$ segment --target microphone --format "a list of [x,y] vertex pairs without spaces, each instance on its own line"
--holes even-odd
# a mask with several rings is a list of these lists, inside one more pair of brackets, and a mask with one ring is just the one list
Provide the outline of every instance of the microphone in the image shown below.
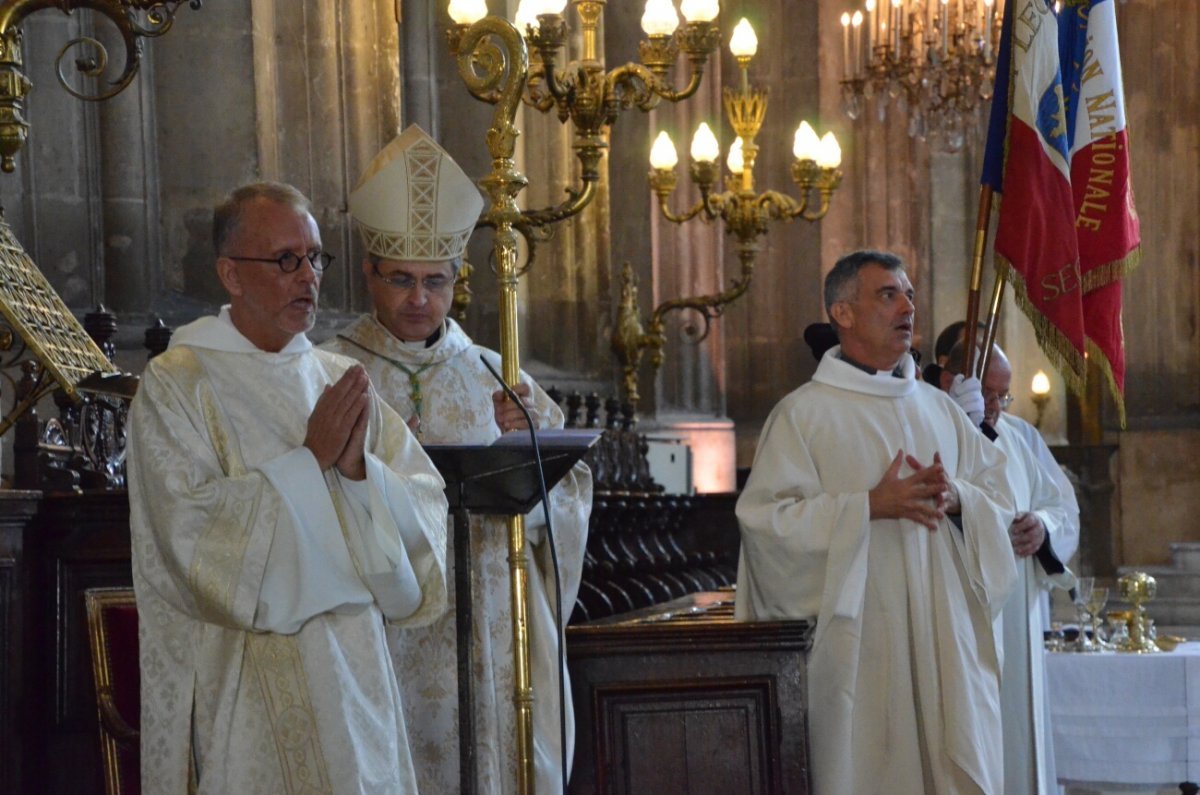
[[546,528],[547,541],[551,554],[555,595],[554,613],[556,624],[556,646],[557,650],[561,779],[563,795],[567,793],[567,753],[565,707],[565,683],[564,679],[565,659],[564,641],[565,628],[562,618],[562,598],[558,559],[553,531],[543,464],[533,418],[524,403],[485,356],[481,355],[480,360],[497,381],[509,400],[516,404],[527,422],[538,474],[543,512]]

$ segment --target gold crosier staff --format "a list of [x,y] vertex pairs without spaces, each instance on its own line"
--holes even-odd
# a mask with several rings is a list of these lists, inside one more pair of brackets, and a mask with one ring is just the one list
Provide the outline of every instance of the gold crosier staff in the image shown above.
[[[527,179],[515,169],[513,158],[518,132],[514,122],[528,74],[528,52],[524,41],[514,26],[502,18],[487,16],[470,26],[459,41],[457,61],[460,74],[472,96],[497,105],[492,124],[487,133],[487,146],[493,159],[491,173],[479,182],[492,201],[483,219],[494,228],[494,262],[499,284],[500,344],[503,377],[510,386],[518,384],[520,375],[517,315],[517,235],[513,224],[522,217],[515,198],[527,184]],[[533,793],[534,781],[532,691],[530,672],[527,614],[527,583],[524,516],[516,515],[508,519],[510,581],[514,666],[514,702],[517,734],[517,791],[523,794]],[[460,743],[473,740],[461,737]]]

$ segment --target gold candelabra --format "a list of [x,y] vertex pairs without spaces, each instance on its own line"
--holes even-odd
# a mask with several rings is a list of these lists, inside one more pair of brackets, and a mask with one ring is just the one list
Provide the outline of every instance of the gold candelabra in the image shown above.
[[202,0],[0,0],[0,169],[10,173],[15,170],[15,158],[27,139],[30,126],[24,116],[25,102],[32,85],[24,70],[20,24],[31,14],[42,9],[56,8],[68,14],[80,9],[91,9],[115,24],[125,49],[125,64],[121,73],[99,94],[90,94],[74,89],[63,70],[64,60],[70,51],[78,47],[91,47],[94,53],[75,58],[74,69],[86,77],[100,77],[109,63],[107,50],[96,38],[84,36],[71,40],[61,49],[54,63],[59,83],[74,97],[89,101],[99,101],[113,97],[127,87],[139,71],[142,53],[142,38],[162,36],[171,28],[177,8],[186,1],[194,9],[201,8]]
[[[600,177],[600,162],[607,148],[608,129],[626,109],[650,110],[665,100],[676,103],[697,93],[708,58],[718,45],[717,0],[682,0],[681,9],[685,21],[681,27],[672,0],[647,0],[641,26],[648,36],[640,44],[641,63],[627,63],[609,71],[605,65],[601,37],[604,0],[572,0],[579,20],[581,46],[578,59],[562,63],[568,28],[562,14],[566,0],[521,0],[515,26],[500,18],[487,16],[486,0],[451,0],[449,12],[454,22],[446,36],[466,87],[475,98],[498,106],[486,138],[493,159],[492,172],[480,182],[492,201],[479,225],[495,229],[494,256],[500,291],[501,351],[504,379],[514,385],[519,377],[517,309],[518,233],[531,244],[548,237],[554,225],[581,212],[594,198]],[[518,132],[513,121],[522,103],[545,114],[554,109],[561,122],[570,121],[574,132],[573,147],[581,166],[580,185],[567,189],[567,198],[557,206],[520,210],[515,199],[528,182],[514,167],[513,158]],[[519,516],[509,520],[509,558],[514,650],[514,703],[516,716],[518,792],[532,793],[534,777],[532,712],[533,692],[530,677],[527,620],[524,521]],[[671,71],[682,50],[690,66],[687,84],[675,89]],[[460,304],[470,296],[464,278],[459,281]]]
[[723,89],[723,104],[729,122],[737,135],[726,162],[737,187],[723,192],[713,192],[719,175],[719,144],[707,124],[701,124],[692,140],[690,173],[700,192],[700,200],[680,215],[670,209],[670,198],[676,187],[677,152],[667,132],[660,133],[651,151],[649,180],[663,218],[679,225],[698,217],[706,223],[719,219],[735,239],[741,270],[725,289],[715,294],[667,300],[655,308],[644,327],[639,313],[636,280],[628,263],[623,270],[622,298],[611,342],[623,370],[623,385],[629,402],[636,406],[639,400],[638,372],[645,349],[651,350],[650,361],[655,370],[662,364],[665,341],[664,317],[672,311],[687,309],[700,313],[705,327],[693,335],[697,341],[705,339],[712,321],[749,288],[760,243],[770,221],[800,218],[814,223],[824,217],[842,177],[840,148],[832,132],[820,139],[808,122],[801,122],[794,139],[791,175],[801,194],[798,200],[772,189],[756,194],[753,171],[758,151],[755,141],[767,109],[767,90],[750,87],[747,68],[757,49],[757,39],[749,22],[743,18],[736,27],[729,46],[740,68],[740,87]]
[[[628,63],[607,71],[601,37],[604,0],[571,0],[580,23],[581,41],[580,58],[560,64],[568,32],[563,13],[567,0],[521,0],[516,16],[516,30],[524,31],[523,44],[535,53],[522,92],[523,103],[544,113],[555,110],[561,122],[571,121],[574,132],[573,146],[581,166],[580,187],[567,189],[567,199],[553,207],[524,210],[513,225],[531,242],[550,231],[551,225],[577,214],[593,200],[600,177],[599,163],[607,147],[607,129],[618,120],[621,111],[634,107],[647,112],[664,101],[677,102],[693,96],[700,86],[706,62],[720,42],[715,20],[719,10],[718,0],[683,0],[680,7],[685,20],[682,26],[671,0],[646,0],[642,24],[646,37],[640,44],[641,63]],[[460,53],[465,30],[487,13],[485,0],[450,0],[449,12],[455,24],[446,32],[451,52]],[[689,64],[688,82],[680,91],[673,88],[672,70],[682,50]],[[486,101],[494,101],[487,92],[475,95]]]
[[991,97],[1004,0],[865,0],[863,9],[842,14],[843,110],[850,118],[857,119],[872,100],[879,120],[884,121],[889,101],[894,102],[901,113],[907,112],[909,135],[923,139],[930,135],[947,151],[959,151],[977,118],[978,111]]

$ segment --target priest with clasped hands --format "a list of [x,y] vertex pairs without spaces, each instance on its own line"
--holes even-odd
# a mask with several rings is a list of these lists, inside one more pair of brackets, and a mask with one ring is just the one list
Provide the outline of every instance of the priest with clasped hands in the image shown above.
[[[461,326],[447,316],[463,254],[484,204],[478,188],[445,150],[414,124],[378,152],[349,198],[349,208],[368,252],[360,267],[374,306],[323,346],[361,361],[384,399],[405,419],[424,443],[490,445],[504,432],[529,431],[520,407],[507,398],[481,359],[500,369],[500,355],[473,342]],[[511,701],[514,683],[507,533],[503,516],[471,516],[473,657],[474,739],[459,737],[456,625],[454,608],[430,626],[392,631],[390,638],[409,728],[417,779],[423,792],[454,792],[460,789],[459,744],[474,741],[478,792],[506,794],[516,791],[517,740]],[[580,583],[592,497],[592,476],[581,461],[549,492],[553,539],[548,536],[540,504],[526,518],[527,629],[530,641],[530,676],[534,691],[533,726],[534,783],[537,792],[558,792],[569,774],[575,726],[568,682],[561,717],[558,705],[558,647]],[[565,418],[556,403],[524,372],[513,389],[526,405],[537,428],[562,428]],[[562,623],[556,614],[552,542],[556,551],[562,598]],[[565,750],[560,740],[560,717],[565,723]],[[453,550],[448,553],[453,588]]]
[[1002,452],[988,442],[947,394],[916,379],[911,355],[914,291],[899,257],[878,251],[859,251],[841,258],[825,279],[824,303],[840,344],[824,354],[812,381],[789,394],[773,410],[764,427],[748,482],[736,506],[742,536],[735,615],[743,620],[817,619],[808,666],[810,735],[814,792],[820,795],[886,792],[898,795],[1001,792],[1003,774],[999,688],[1000,667],[992,623],[1017,579],[1007,532],[1014,510]]
[[292,186],[256,182],[238,189],[213,211],[217,273],[231,300],[216,316],[204,317],[177,330],[167,351],[149,363],[131,410],[129,457],[132,559],[140,631],[142,790],[149,793],[411,793],[417,790],[397,675],[387,647],[386,625],[420,625],[437,619],[446,608],[444,482],[402,419],[376,396],[362,367],[344,357],[314,349],[306,335],[315,321],[320,280],[333,258],[324,251],[309,201]]

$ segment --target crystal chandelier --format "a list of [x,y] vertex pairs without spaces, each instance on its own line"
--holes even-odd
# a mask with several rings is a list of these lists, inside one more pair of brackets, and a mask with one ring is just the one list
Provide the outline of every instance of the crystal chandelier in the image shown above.
[[843,74],[842,85],[843,111],[855,120],[870,106],[880,122],[885,121],[889,104],[901,115],[907,114],[909,135],[921,139],[931,138],[946,151],[961,150],[967,135],[978,123],[981,109],[991,97],[1004,0],[865,0],[863,9],[841,14]]

